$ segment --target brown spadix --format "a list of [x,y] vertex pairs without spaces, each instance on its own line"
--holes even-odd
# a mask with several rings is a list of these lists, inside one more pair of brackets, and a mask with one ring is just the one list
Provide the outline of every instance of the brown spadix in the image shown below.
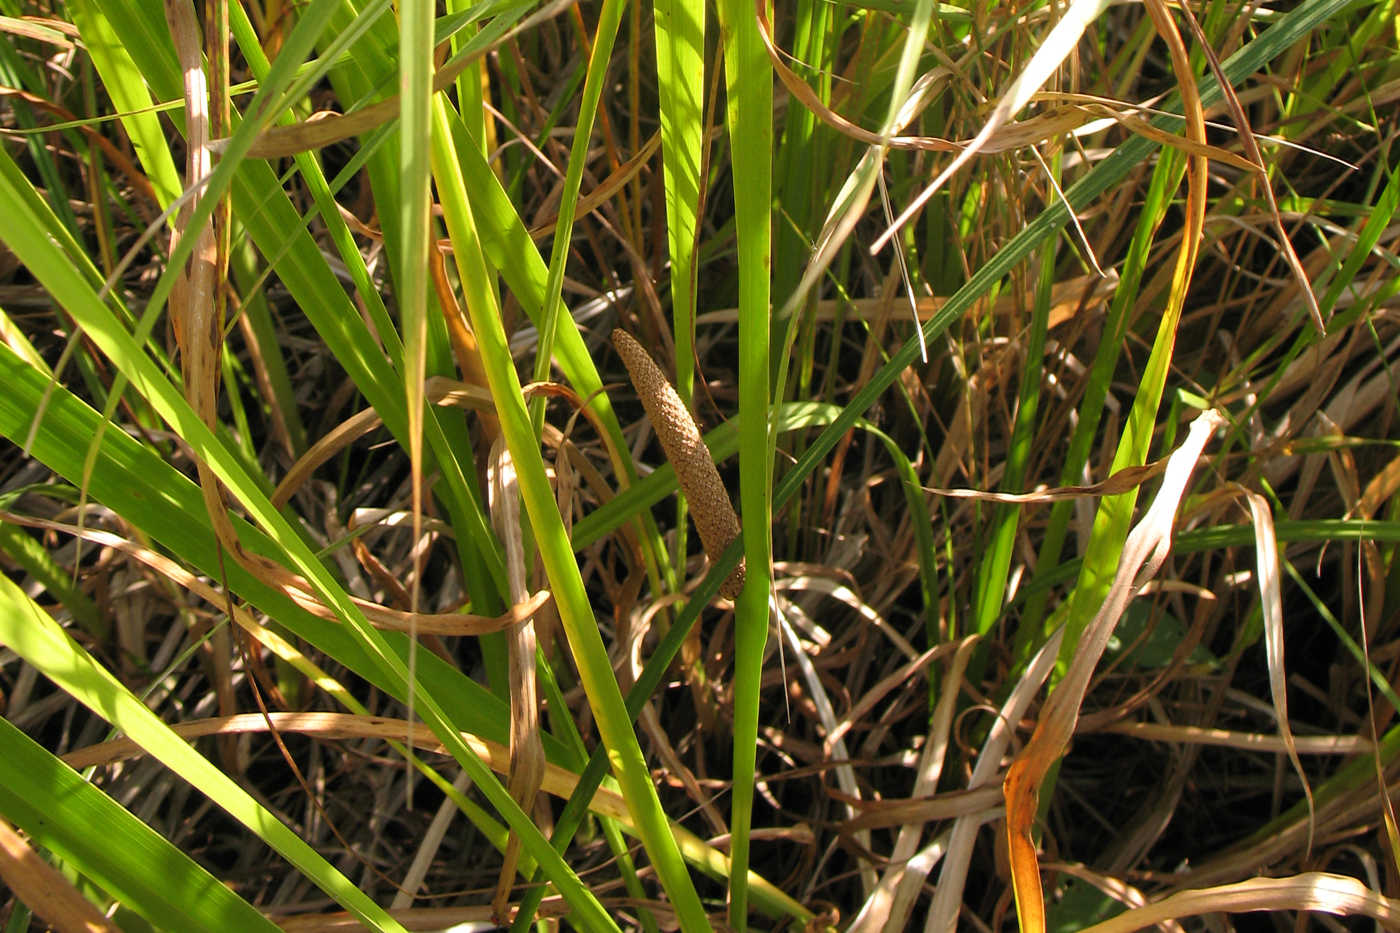
[[[689,410],[645,349],[626,331],[617,328],[612,334],[612,341],[622,359],[667,458],[675,469],[679,485],[690,504],[690,511],[708,558],[715,563],[740,532],[739,521],[729,496],[719,476],[710,453]],[[742,560],[720,587],[720,594],[733,600],[742,590],[745,578],[745,566]]]

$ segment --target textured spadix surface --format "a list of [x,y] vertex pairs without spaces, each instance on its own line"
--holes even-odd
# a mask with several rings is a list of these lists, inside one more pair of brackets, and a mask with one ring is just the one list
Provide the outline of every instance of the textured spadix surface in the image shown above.
[[[646,350],[627,331],[615,329],[612,338],[666,455],[676,471],[679,486],[691,504],[690,511],[710,561],[717,561],[729,545],[740,533],[739,521],[729,496],[719,476],[710,453],[691,414]],[[733,600],[743,588],[746,567],[742,561],[721,586],[720,594]]]

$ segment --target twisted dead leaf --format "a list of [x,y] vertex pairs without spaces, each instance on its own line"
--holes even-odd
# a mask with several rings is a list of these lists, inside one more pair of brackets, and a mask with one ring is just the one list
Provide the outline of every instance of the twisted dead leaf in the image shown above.
[[1037,809],[1040,786],[1052,765],[1061,757],[1074,731],[1091,676],[1128,604],[1161,567],[1171,548],[1174,519],[1188,481],[1208,439],[1223,420],[1220,414],[1210,409],[1193,420],[1186,439],[1168,460],[1162,486],[1153,502],[1126,541],[1115,578],[1102,607],[1080,637],[1077,650],[1064,677],[1046,703],[1030,741],[1009,767],[1002,787],[1006,802],[1006,830],[1014,893],[1022,931],[1033,933],[1045,931],[1044,901],[1039,876],[1039,865],[1031,832]]
[[[527,618],[507,631],[510,697],[509,762],[508,791],[526,814],[533,813],[545,770],[546,758],[541,737],[538,688],[535,663],[536,633],[533,618]],[[492,519],[505,550],[509,590],[513,600],[527,592],[525,557],[515,470],[509,452],[499,438],[494,445],[489,477]],[[492,903],[494,915],[499,921],[507,917],[506,909],[520,854],[520,839],[512,833],[508,840],[503,864]]]

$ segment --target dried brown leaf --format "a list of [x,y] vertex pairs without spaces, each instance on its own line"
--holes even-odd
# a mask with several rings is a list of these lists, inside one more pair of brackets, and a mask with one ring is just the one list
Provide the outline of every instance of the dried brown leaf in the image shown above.
[[[506,631],[510,701],[509,760],[508,789],[512,797],[528,815],[534,811],[546,764],[539,715],[539,699],[536,672],[536,636],[533,618],[526,618]],[[511,598],[518,601],[527,592],[526,561],[515,470],[510,454],[499,438],[493,446],[489,479],[491,516],[505,551],[508,584]],[[496,918],[504,918],[520,855],[520,839],[511,833],[492,904]]]
[[1400,903],[1368,888],[1355,878],[1322,872],[1309,872],[1286,878],[1256,878],[1233,884],[1180,892],[1155,903],[1128,911],[1087,929],[1083,933],[1127,933],[1172,919],[1208,913],[1282,910],[1319,911],[1341,916],[1364,916],[1373,918],[1389,929],[1400,929]]
[[1224,419],[1212,409],[1203,413],[1193,421],[1187,437],[1169,459],[1161,488],[1147,512],[1130,533],[1122,551],[1119,568],[1102,607],[1083,631],[1068,669],[1043,708],[1033,736],[1008,769],[1003,786],[1007,809],[1006,828],[1013,883],[1022,930],[1043,933],[1046,924],[1035,847],[1031,837],[1041,783],[1073,734],[1081,705],[1093,672],[1121,616],[1131,600],[1162,565],[1170,550],[1174,517],[1186,485],[1208,439]]

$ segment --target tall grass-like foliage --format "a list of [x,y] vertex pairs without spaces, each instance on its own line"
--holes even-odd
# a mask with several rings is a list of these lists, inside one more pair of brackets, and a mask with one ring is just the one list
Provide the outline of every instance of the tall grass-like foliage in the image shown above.
[[1389,802],[1396,776],[1397,292],[1394,3],[1307,0],[1286,10],[1218,0],[1193,5],[693,2],[275,3],[0,0],[0,566],[0,867],[8,928],[435,929],[470,923],[590,929],[1125,929],[1199,915],[1322,912],[1400,925],[1386,879],[1400,871],[1400,830]]

